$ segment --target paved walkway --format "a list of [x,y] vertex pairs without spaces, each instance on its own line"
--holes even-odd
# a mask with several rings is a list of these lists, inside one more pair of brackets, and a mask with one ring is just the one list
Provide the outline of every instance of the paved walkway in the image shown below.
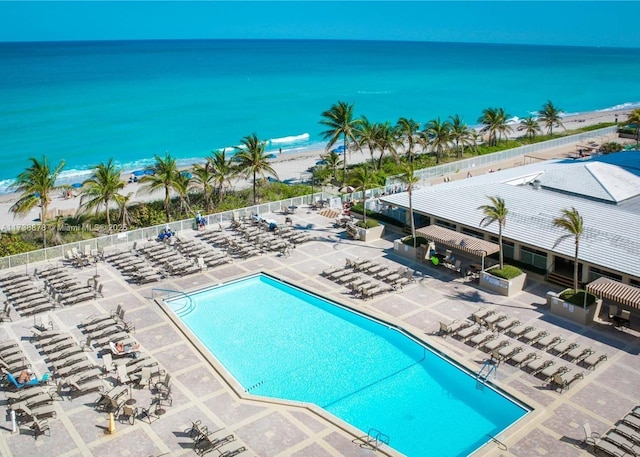
[[[502,311],[526,323],[607,354],[608,359],[592,372],[573,365],[573,372],[584,372],[585,378],[561,394],[549,388],[544,382],[520,369],[502,363],[493,382],[535,409],[528,417],[498,438],[504,446],[491,442],[477,452],[476,456],[539,456],[569,457],[591,454],[582,444],[584,422],[589,422],[593,430],[603,433],[640,401],[640,369],[639,344],[633,334],[615,329],[604,323],[582,327],[551,315],[544,305],[544,296],[551,286],[531,281],[526,290],[512,298],[496,296],[444,270],[407,261],[393,253],[393,236],[367,244],[345,239],[342,230],[333,228],[331,220],[302,208],[293,216],[294,226],[313,235],[316,239],[292,250],[290,257],[268,254],[214,268],[198,274],[143,286],[129,285],[111,265],[102,263],[73,272],[83,281],[97,273],[104,286],[104,298],[48,313],[56,329],[69,330],[79,341],[86,339],[77,325],[89,315],[111,311],[119,302],[124,304],[127,320],[134,324],[142,352],[153,357],[172,375],[173,403],[160,418],[150,423],[139,419],[132,425],[117,422],[115,434],[105,434],[108,421],[107,414],[94,411],[95,394],[55,402],[58,417],[49,420],[51,435],[35,438],[26,428],[13,435],[8,419],[0,426],[0,456],[124,456],[195,455],[189,438],[184,432],[194,420],[199,420],[211,430],[223,429],[237,438],[236,444],[249,448],[242,456],[281,457],[372,456],[377,453],[359,447],[354,440],[363,433],[335,420],[328,420],[311,408],[238,398],[232,387],[178,329],[152,299],[154,288],[191,290],[257,271],[271,272],[303,287],[400,325],[476,372],[487,358],[487,354],[457,340],[436,335],[440,322],[467,318],[482,306]],[[353,298],[344,289],[319,274],[328,267],[345,264],[345,259],[360,257],[371,259],[393,266],[407,265],[417,270],[417,281],[398,292],[384,294],[366,301]],[[29,340],[34,319],[27,318],[0,325],[0,340],[19,339],[37,373],[44,373],[50,367]],[[131,391],[138,407],[148,407],[153,395],[147,388]],[[118,382],[114,374],[104,378],[105,387]],[[95,350],[86,353],[102,366]],[[558,359],[556,364],[571,365],[568,361]],[[285,220],[283,215],[272,215],[279,220]]]

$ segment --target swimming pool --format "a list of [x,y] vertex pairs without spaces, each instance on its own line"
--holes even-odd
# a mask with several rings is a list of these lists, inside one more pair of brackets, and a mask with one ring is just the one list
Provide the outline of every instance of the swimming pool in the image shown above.
[[468,455],[525,415],[528,409],[487,386],[478,386],[474,375],[465,371],[434,351],[420,344],[394,328],[366,317],[266,275],[257,275],[167,301],[169,306],[247,391],[256,395],[313,403],[367,433],[372,428],[389,436],[392,447],[410,457],[430,456],[451,457]]

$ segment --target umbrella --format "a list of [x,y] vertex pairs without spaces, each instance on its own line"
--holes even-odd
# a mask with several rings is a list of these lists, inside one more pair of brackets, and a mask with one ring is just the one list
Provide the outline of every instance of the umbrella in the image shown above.
[[337,190],[341,193],[353,193],[355,190],[356,189],[352,186],[343,186]]
[[138,177],[141,176],[145,175],[145,171],[143,170],[136,170],[132,172],[133,175]]
[[182,171],[181,174],[183,176],[187,178],[187,179],[191,179],[192,178],[192,174],[190,172],[186,171]]
[[76,188],[80,188],[84,185],[81,183],[74,183],[70,185],[72,186],[71,187],[78,189]]
[[344,150],[345,149],[340,149],[337,148],[332,150],[330,151],[337,154],[343,154]]
[[265,157],[268,159],[274,159],[278,157],[274,154],[270,154]]
[[155,174],[153,170],[144,170],[143,173],[143,175],[153,175]]
[[327,163],[327,161],[325,160],[320,160],[315,163],[317,165],[326,165]]

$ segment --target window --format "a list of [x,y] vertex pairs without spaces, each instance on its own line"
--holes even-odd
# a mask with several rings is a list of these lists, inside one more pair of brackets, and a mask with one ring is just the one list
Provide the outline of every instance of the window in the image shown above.
[[[504,258],[513,259],[515,259],[515,246],[513,242],[506,240],[503,237],[503,248],[502,246]],[[493,237],[490,237],[490,241],[496,243],[497,245],[499,241],[498,237],[491,236]]]
[[589,269],[589,282],[599,278],[600,277],[604,277],[612,279],[618,281],[622,282],[622,276],[608,271],[602,270],[596,267],[590,266]]
[[462,233],[463,233],[470,236],[481,239],[484,239],[484,234],[481,232],[465,227],[462,228]]
[[455,231],[457,227],[456,224],[445,221],[444,220],[436,219],[435,224],[438,226],[442,227]]
[[533,248],[521,247],[520,252],[520,261],[526,264],[529,264],[542,269],[546,270],[546,264],[547,256],[545,252],[534,249]]

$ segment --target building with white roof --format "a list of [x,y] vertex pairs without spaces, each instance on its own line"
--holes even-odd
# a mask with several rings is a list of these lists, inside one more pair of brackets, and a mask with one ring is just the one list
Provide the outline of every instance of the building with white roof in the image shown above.
[[[498,222],[482,228],[479,222],[485,217],[479,206],[490,204],[487,196],[498,196],[504,199],[509,212],[503,232],[505,258],[515,260],[518,264],[549,276],[563,275],[570,279],[573,275],[574,236],[559,240],[569,232],[553,225],[553,219],[561,216],[561,210],[575,207],[584,219],[584,231],[579,242],[579,257],[582,283],[587,283],[602,276],[640,287],[640,151],[630,151],[577,160],[558,159],[541,162],[414,190],[413,195],[413,208],[418,227],[425,225],[436,225],[489,241],[497,241]],[[396,207],[408,209],[408,192],[379,197],[381,202]]]

